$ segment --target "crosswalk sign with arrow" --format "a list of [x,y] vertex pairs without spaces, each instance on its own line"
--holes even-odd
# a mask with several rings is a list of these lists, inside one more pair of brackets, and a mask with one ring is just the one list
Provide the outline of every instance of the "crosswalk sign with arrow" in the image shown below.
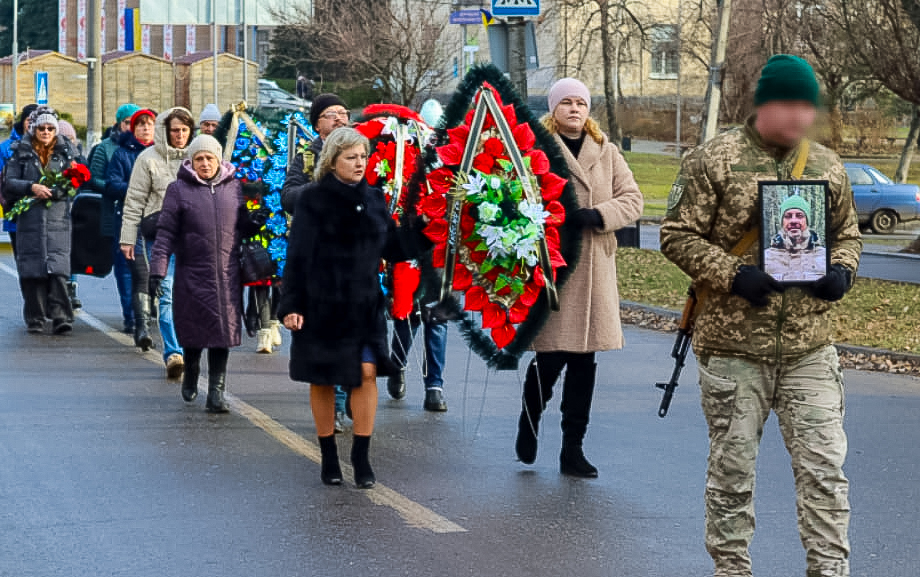
[[48,83],[48,72],[42,71],[37,71],[35,74],[35,103],[39,105],[48,105],[48,94],[49,90]]

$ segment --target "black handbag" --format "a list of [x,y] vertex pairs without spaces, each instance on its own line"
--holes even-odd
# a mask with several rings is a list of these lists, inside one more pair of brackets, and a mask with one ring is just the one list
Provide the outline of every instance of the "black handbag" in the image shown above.
[[249,285],[264,281],[269,280],[275,275],[275,266],[268,249],[259,242],[244,242],[241,247],[240,255],[241,273],[242,285]]
[[142,218],[140,225],[140,231],[145,240],[153,241],[156,238],[158,222],[161,211],[157,211]]

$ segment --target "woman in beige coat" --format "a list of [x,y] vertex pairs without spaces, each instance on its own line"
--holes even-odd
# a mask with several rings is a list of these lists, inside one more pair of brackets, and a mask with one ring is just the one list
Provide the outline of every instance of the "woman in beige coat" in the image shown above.
[[562,392],[562,417],[563,445],[560,457],[561,473],[577,477],[594,478],[599,472],[584,456],[582,445],[588,423],[596,376],[595,352],[623,348],[623,338],[620,322],[615,256],[617,246],[615,231],[637,220],[643,211],[643,197],[624,158],[589,116],[591,100],[587,87],[577,79],[565,78],[554,84],[549,93],[549,113],[544,119],[544,124],[557,141],[565,157],[581,209],[568,216],[569,220],[583,230],[581,256],[560,295],[560,311],[550,313],[546,324],[532,346],[537,354],[527,370],[516,447],[518,458],[528,465],[536,460],[538,423],[562,371],[566,369]]

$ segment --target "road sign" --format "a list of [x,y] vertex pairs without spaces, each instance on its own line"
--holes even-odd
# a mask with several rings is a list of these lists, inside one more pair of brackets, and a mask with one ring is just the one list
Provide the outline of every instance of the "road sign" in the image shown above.
[[35,103],[39,105],[48,105],[48,95],[49,91],[48,80],[48,72],[44,71],[37,71],[34,76],[35,80]]
[[492,12],[495,17],[516,17],[539,16],[541,11],[539,0],[492,0]]
[[465,9],[452,12],[449,18],[449,23],[459,25],[477,25],[482,24],[482,15],[479,9]]

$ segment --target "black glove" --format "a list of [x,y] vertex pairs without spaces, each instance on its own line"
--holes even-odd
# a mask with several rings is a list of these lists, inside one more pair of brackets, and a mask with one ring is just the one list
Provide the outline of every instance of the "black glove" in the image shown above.
[[267,208],[263,207],[250,213],[250,221],[256,228],[260,229],[264,226],[270,216],[270,212]]
[[148,282],[148,290],[150,295],[156,297],[161,297],[162,290],[161,285],[165,277],[156,275],[150,275]]
[[848,268],[840,264],[832,264],[827,274],[813,284],[810,288],[811,293],[817,298],[831,302],[835,302],[841,300],[851,287],[852,279],[852,273]]
[[774,292],[781,293],[785,291],[785,287],[771,276],[752,265],[742,265],[733,280],[731,289],[731,293],[746,299],[753,307],[763,307],[768,305],[768,297]]
[[579,228],[602,228],[604,223],[601,213],[597,209],[589,208],[578,208],[570,217],[572,223]]

